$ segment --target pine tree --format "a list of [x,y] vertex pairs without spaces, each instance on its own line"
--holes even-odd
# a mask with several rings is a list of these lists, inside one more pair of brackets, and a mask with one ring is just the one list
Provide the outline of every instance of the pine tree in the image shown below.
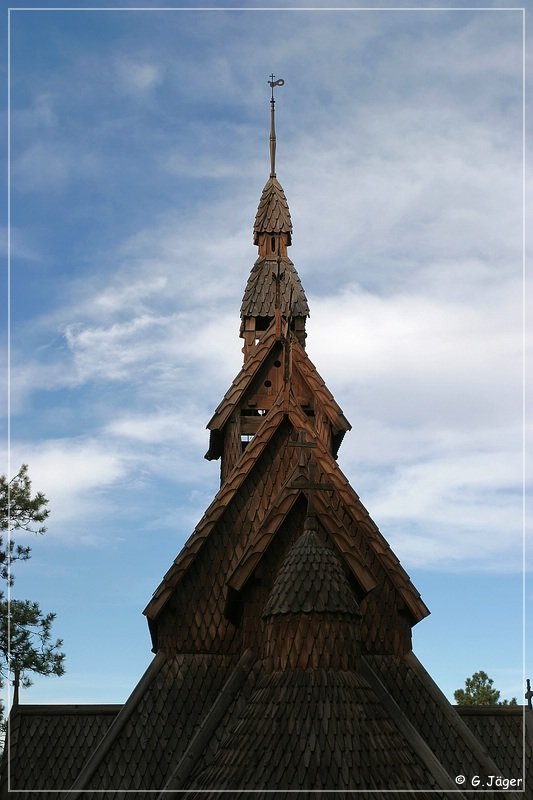
[[0,590],[0,685],[4,685],[6,681],[12,681],[17,695],[19,684],[26,687],[32,685],[30,674],[51,675],[63,675],[65,654],[61,652],[62,640],[53,640],[51,628],[55,617],[53,613],[43,613],[37,601],[12,599],[10,590],[14,583],[13,562],[29,560],[31,553],[31,547],[16,542],[13,535],[18,531],[40,535],[47,530],[43,524],[49,515],[47,498],[41,492],[32,496],[28,467],[23,464],[17,474],[10,480],[4,475],[0,475],[0,577],[4,585]]
[[496,705],[508,705],[513,706],[517,705],[516,698],[512,698],[511,701],[506,700],[499,702],[500,695],[500,691],[493,688],[494,681],[482,670],[475,673],[465,681],[465,689],[457,689],[454,693],[454,697],[457,704],[462,706],[469,705],[485,706]]

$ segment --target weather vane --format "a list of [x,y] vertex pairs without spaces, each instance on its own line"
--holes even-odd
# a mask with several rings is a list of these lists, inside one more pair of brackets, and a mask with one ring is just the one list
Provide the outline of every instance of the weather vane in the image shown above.
[[274,108],[275,110],[274,87],[285,85],[283,79],[275,80],[275,75],[272,73],[268,82],[271,88],[271,118],[270,143],[271,177],[275,177],[275,163],[276,145],[275,122],[275,115]]
[[276,75],[272,74],[271,73],[270,79],[268,82],[271,88],[272,93],[271,96],[271,102],[275,102],[274,97],[274,87],[281,86],[285,85],[284,84],[284,80],[282,79],[274,80]]

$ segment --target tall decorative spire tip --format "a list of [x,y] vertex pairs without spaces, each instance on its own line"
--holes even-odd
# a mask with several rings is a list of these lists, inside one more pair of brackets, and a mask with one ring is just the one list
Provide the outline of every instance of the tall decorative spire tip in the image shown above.
[[271,169],[270,176],[274,178],[276,174],[275,169],[276,140],[275,127],[275,108],[274,89],[275,87],[284,85],[284,80],[282,79],[275,80],[275,75],[272,73],[268,82],[271,88],[271,117],[270,140],[270,149]]

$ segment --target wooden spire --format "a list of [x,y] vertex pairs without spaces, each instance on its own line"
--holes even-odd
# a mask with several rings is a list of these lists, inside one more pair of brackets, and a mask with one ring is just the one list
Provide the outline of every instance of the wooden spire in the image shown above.
[[252,353],[258,339],[258,333],[267,330],[273,320],[278,318],[291,319],[291,327],[301,344],[305,346],[305,319],[310,315],[307,300],[297,272],[287,254],[287,247],[292,243],[292,222],[285,193],[276,176],[276,141],[274,88],[285,84],[282,79],[275,80],[273,73],[268,81],[271,88],[270,111],[270,175],[263,189],[253,227],[254,244],[258,246],[258,257],[247,282],[241,308],[241,335],[245,341],[243,350],[246,360]]
[[275,166],[276,143],[275,124],[275,110],[274,87],[285,85],[283,79],[274,80],[275,75],[271,73],[269,84],[271,88],[271,117],[270,140],[270,152],[271,168],[270,177],[276,177]]

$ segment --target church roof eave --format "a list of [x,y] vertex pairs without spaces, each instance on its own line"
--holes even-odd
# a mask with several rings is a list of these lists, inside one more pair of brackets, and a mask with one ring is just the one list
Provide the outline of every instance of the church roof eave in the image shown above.
[[[221,442],[217,440],[215,434],[221,431],[270,354],[277,340],[275,330],[275,324],[271,323],[270,327],[263,335],[258,344],[254,353],[243,367],[232,383],[208,424],[207,429],[211,432],[209,449],[204,458],[211,460],[219,458],[221,454]],[[302,347],[297,341],[292,341],[293,362],[311,391],[319,398],[322,407],[332,425],[334,433],[338,440],[336,451],[345,433],[351,430],[351,425],[344,415],[342,410],[335,400],[324,381]]]

